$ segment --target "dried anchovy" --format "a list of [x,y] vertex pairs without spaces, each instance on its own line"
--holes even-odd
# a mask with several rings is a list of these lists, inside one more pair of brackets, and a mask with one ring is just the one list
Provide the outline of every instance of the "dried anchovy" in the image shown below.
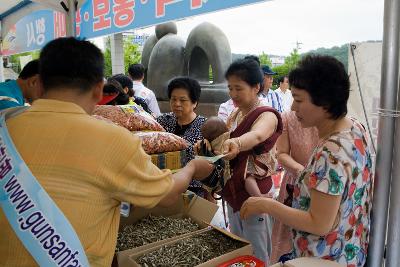
[[135,224],[126,226],[119,232],[117,240],[116,252],[122,251],[169,238],[189,233],[200,229],[200,226],[190,218],[174,218],[159,216],[154,216],[150,215],[142,219]]
[[179,241],[169,245],[164,245],[159,249],[146,254],[140,257],[136,260],[138,264],[144,267],[156,267],[185,266],[189,267],[198,265],[212,259],[232,251],[241,247],[245,244],[224,235],[218,231],[214,230],[211,230]]

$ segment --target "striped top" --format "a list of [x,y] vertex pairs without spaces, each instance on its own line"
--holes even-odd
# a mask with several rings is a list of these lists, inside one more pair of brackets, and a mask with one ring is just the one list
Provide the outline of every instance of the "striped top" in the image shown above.
[[274,91],[271,88],[270,90],[269,88],[268,93],[262,92],[259,97],[261,100],[261,98],[266,100],[268,103],[267,107],[268,106],[269,106],[275,109],[281,113],[283,112],[282,100],[278,93]]

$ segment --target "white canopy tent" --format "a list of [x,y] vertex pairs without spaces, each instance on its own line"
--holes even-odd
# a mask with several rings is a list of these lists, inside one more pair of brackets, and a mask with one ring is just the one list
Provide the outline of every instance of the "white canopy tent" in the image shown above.
[[[367,265],[371,267],[382,267],[386,238],[388,242],[386,262],[385,266],[394,267],[400,266],[400,166],[400,143],[400,121],[398,117],[399,102],[398,98],[399,84],[399,60],[400,38],[400,0],[385,0],[384,17],[384,29],[382,57],[380,108],[382,112],[379,121],[378,147],[376,165],[376,171],[373,206],[373,216]],[[5,0],[0,6],[0,36],[2,40],[9,28],[22,18],[32,12],[43,9],[50,9],[63,12],[67,15],[67,36],[75,36],[75,15],[76,7],[82,5],[85,0],[66,0],[62,1],[52,0]],[[2,64],[0,64],[0,79],[2,76]],[[389,224],[388,234],[386,235],[388,220]]]
[[9,31],[10,27],[20,20],[22,18],[35,11],[40,10],[49,9],[65,13],[68,17],[72,17],[69,21],[67,31],[67,35],[73,35],[72,32],[71,21],[74,16],[69,16],[69,14],[74,14],[75,7],[72,3],[76,2],[77,7],[78,6],[82,5],[85,0],[66,0],[62,1],[52,0],[5,0],[0,6],[0,19],[1,39],[3,39],[5,35]]
[[[75,14],[76,9],[77,5],[81,5],[85,0],[78,1],[70,0],[61,1],[53,0],[8,0],[3,2],[0,6],[0,43],[3,41],[6,35],[12,26],[16,24],[19,20],[26,16],[35,11],[42,10],[50,9],[61,12],[65,13],[67,18],[67,29],[66,27],[67,36],[75,36],[75,15],[71,16],[70,14]],[[0,82],[4,81],[4,77],[3,58],[0,52]],[[77,4],[72,4],[75,2]]]

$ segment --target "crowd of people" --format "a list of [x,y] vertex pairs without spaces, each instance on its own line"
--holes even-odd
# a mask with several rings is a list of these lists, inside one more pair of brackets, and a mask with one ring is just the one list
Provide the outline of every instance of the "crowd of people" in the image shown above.
[[[218,193],[226,201],[230,231],[251,243],[256,257],[269,264],[299,257],[318,257],[350,266],[361,266],[365,265],[369,236],[373,173],[367,134],[364,128],[356,119],[347,117],[347,103],[349,96],[349,77],[342,63],[330,56],[306,55],[288,76],[279,77],[279,89],[272,90],[273,77],[277,74],[268,66],[262,66],[256,56],[250,56],[233,62],[225,73],[230,99],[219,107],[218,116],[207,119],[196,112],[200,100],[201,86],[195,79],[188,77],[176,77],[170,80],[166,89],[170,104],[170,113],[161,113],[154,92],[143,84],[145,69],[140,63],[129,66],[127,75],[120,74],[104,79],[104,60],[101,51],[90,42],[73,38],[59,38],[48,43],[41,51],[40,58],[27,64],[16,81],[0,82],[0,108],[6,119],[6,126],[16,149],[31,172],[73,226],[91,266],[110,266],[117,237],[120,202],[128,202],[141,207],[167,206],[172,204],[182,192],[188,189],[203,197],[209,194],[203,185],[216,171],[215,165],[203,159],[195,158],[200,142],[207,138],[213,154],[222,154],[225,162],[224,183]],[[90,117],[96,105],[139,105],[162,125],[166,131],[182,137],[187,143],[185,167],[173,174],[168,170],[161,170],[151,163],[150,157],[140,148],[140,140],[123,128]],[[32,266],[35,262],[12,229],[4,212],[0,211],[0,257],[0,266]],[[284,170],[278,197],[274,198],[272,176]],[[15,110],[20,110],[15,116],[10,112]],[[26,103],[30,104],[30,108],[22,108]]]

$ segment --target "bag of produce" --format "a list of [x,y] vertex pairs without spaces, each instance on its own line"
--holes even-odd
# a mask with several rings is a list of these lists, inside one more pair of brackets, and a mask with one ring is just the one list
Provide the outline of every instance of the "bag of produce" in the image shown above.
[[143,148],[147,154],[155,154],[167,152],[178,151],[186,149],[188,147],[188,143],[182,138],[172,133],[164,132],[158,132],[155,131],[151,132],[135,132],[134,134],[138,136],[142,140],[142,144]]
[[115,124],[115,123],[108,119],[98,115],[93,115],[91,116],[99,120],[104,121],[111,124]]
[[132,109],[127,108],[123,106],[101,105],[97,105],[92,115],[97,115],[105,118],[110,120],[115,123],[131,131],[143,131],[147,130],[152,131],[165,131],[161,125],[150,115],[145,115],[139,112],[140,113],[131,112]]

